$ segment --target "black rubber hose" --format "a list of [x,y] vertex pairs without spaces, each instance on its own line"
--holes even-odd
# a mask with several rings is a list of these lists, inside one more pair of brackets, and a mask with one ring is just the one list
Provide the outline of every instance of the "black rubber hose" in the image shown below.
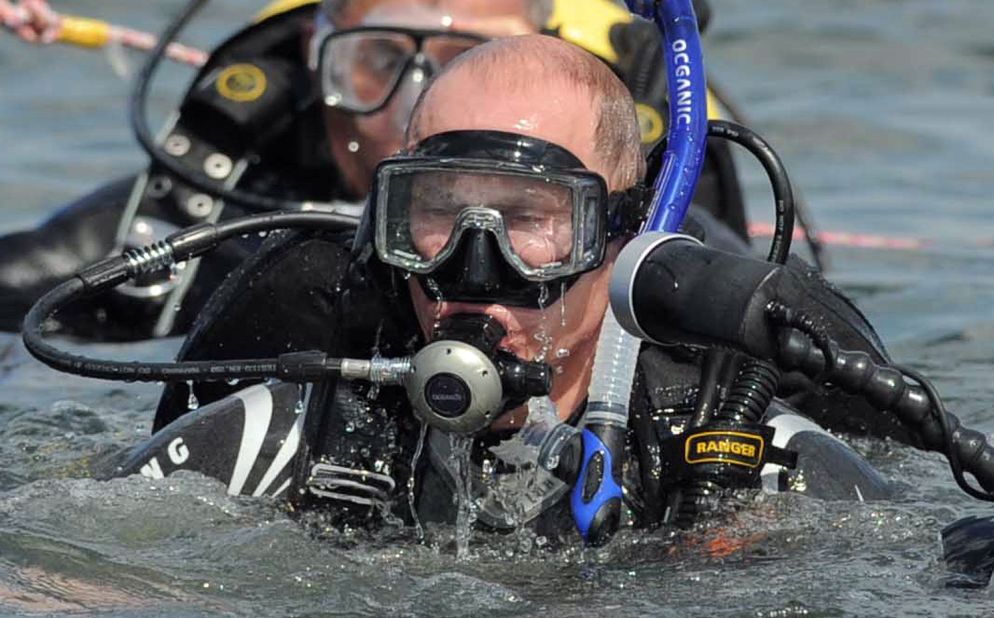
[[26,348],[36,359],[57,370],[85,377],[121,381],[141,381],[146,382],[203,379],[207,376],[215,380],[276,377],[278,363],[274,360],[171,362],[128,362],[94,359],[65,352],[43,340],[42,325],[54,311],[83,294],[86,287],[80,278],[74,278],[61,284],[46,294],[34,305],[25,318],[23,326],[23,338]]
[[708,424],[718,407],[720,395],[719,390],[719,384],[728,361],[732,354],[730,351],[721,348],[713,347],[705,351],[702,370],[695,407],[689,423],[690,428],[698,428]]
[[780,373],[774,365],[752,357],[745,359],[740,367],[739,372],[728,393],[714,417],[716,421],[740,424],[754,424],[759,422],[776,394],[780,379]]
[[[945,410],[941,400],[929,381],[915,371],[903,367],[879,365],[865,352],[840,350],[832,343],[833,367],[826,369],[824,352],[807,335],[796,329],[788,328],[781,333],[779,365],[786,370],[798,370],[811,377],[837,385],[848,392],[862,396],[876,409],[893,413],[901,422],[917,433],[926,449],[944,454],[949,461],[955,480],[965,492],[978,499],[994,501],[994,495],[980,492],[968,485],[963,477],[963,471],[970,472],[987,492],[994,492],[994,449],[982,433],[962,426],[958,418]],[[919,384],[911,384],[905,379],[906,375]]]
[[182,261],[209,251],[222,241],[238,236],[271,231],[279,229],[303,228],[313,230],[340,231],[355,228],[358,224],[359,218],[350,215],[315,211],[298,212],[273,212],[232,219],[216,223],[203,223],[177,232],[167,237],[166,241],[172,249],[176,261]]
[[[819,237],[818,231],[814,220],[800,191],[795,190],[795,204],[796,216],[811,252],[814,261],[819,270],[823,271],[827,270],[829,264],[825,248]],[[728,111],[732,120],[741,125],[748,125],[752,124],[744,113],[731,99],[727,93],[710,74],[708,78],[708,88],[722,106]]]
[[784,264],[788,258],[794,229],[795,217],[795,204],[791,182],[782,161],[770,145],[757,133],[740,124],[721,120],[710,120],[708,136],[724,138],[742,146],[757,158],[768,175],[774,195],[776,214],[775,227],[772,243],[767,261]]
[[317,212],[291,212],[287,213],[271,213],[235,219],[215,224],[200,224],[171,235],[164,241],[98,262],[42,296],[29,311],[24,319],[22,336],[27,349],[35,358],[60,371],[86,377],[124,381],[155,381],[252,379],[277,377],[297,381],[305,381],[333,374],[339,368],[337,359],[327,359],[322,353],[301,353],[284,355],[276,359],[255,359],[215,361],[154,362],[126,362],[94,359],[65,352],[44,341],[43,324],[55,313],[76,299],[112,288],[138,273],[167,267],[173,263],[206,253],[226,239],[239,235],[286,228],[299,228],[337,230],[353,226],[355,219],[345,215]]
[[210,0],[191,0],[176,18],[160,36],[157,44],[136,77],[129,104],[129,115],[133,131],[139,144],[153,161],[195,189],[231,204],[236,204],[251,212],[260,212],[304,209],[310,203],[265,196],[227,188],[196,170],[191,169],[178,160],[163,155],[148,125],[145,112],[152,78],[160,65],[167,48],[189,21]]

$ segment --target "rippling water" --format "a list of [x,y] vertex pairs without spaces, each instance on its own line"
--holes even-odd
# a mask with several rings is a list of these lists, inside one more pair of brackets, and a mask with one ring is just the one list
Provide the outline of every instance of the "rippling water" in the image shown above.
[[[603,552],[547,551],[531,536],[474,537],[469,560],[457,562],[443,528],[424,546],[402,534],[316,541],[310,529],[292,521],[274,504],[229,496],[213,481],[188,475],[155,482],[136,477],[103,484],[86,477],[148,434],[157,388],[81,380],[58,375],[31,361],[13,336],[0,337],[0,613],[18,615],[77,613],[127,615],[564,615],[763,616],[982,615],[994,613],[992,592],[945,590],[936,539],[942,525],[966,514],[990,513],[957,490],[942,459],[891,444],[869,442],[858,445],[885,474],[908,487],[900,500],[884,503],[824,503],[797,496],[765,498],[723,534],[752,540],[747,550],[720,560],[707,551],[709,536],[622,535]],[[994,143],[990,131],[994,109],[994,5],[987,0],[767,0],[759,3],[715,0],[716,17],[707,52],[711,70],[783,156],[823,229],[926,239],[924,250],[834,249],[832,278],[858,299],[898,358],[932,374],[951,408],[976,429],[994,432],[994,224],[990,220],[994,182]],[[140,155],[124,124],[126,88],[99,52],[29,48],[0,33],[0,232],[35,224],[60,203],[134,168]],[[179,4],[174,0],[137,4],[119,0],[64,0],[58,8],[154,30]],[[218,0],[186,39],[205,46],[245,20],[241,3]],[[90,352],[124,357],[168,356],[176,350],[176,340],[125,346],[88,346]],[[758,169],[745,161],[754,217],[769,218],[768,193]],[[163,112],[189,74],[170,68],[154,101]]]

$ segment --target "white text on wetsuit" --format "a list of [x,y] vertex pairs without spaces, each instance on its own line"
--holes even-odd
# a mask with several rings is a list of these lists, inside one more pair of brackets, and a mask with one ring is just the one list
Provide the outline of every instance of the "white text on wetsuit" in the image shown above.
[[684,39],[678,39],[671,44],[674,52],[673,61],[676,66],[675,73],[678,78],[677,83],[676,94],[673,98],[673,102],[676,112],[676,123],[688,126],[692,125],[693,99],[690,56],[686,52],[688,45]]

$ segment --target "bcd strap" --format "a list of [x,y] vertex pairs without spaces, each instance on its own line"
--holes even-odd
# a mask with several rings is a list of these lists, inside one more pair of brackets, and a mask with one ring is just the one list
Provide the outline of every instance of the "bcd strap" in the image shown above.
[[668,438],[662,442],[662,452],[665,469],[663,476],[675,485],[690,479],[711,479],[726,488],[755,486],[764,465],[768,463],[792,468],[796,467],[797,453],[776,447],[772,445],[775,429],[766,425],[717,423],[692,430]]

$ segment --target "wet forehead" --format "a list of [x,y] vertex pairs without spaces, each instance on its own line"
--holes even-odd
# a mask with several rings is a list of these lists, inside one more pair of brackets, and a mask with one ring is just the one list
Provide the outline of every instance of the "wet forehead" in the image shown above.
[[495,130],[530,135],[561,146],[576,155],[586,167],[608,178],[603,162],[596,152],[595,136],[598,120],[595,97],[585,90],[556,79],[507,90],[501,89],[497,83],[482,80],[471,71],[460,70],[449,74],[438,82],[427,98],[421,111],[420,139],[443,132],[458,130]]

